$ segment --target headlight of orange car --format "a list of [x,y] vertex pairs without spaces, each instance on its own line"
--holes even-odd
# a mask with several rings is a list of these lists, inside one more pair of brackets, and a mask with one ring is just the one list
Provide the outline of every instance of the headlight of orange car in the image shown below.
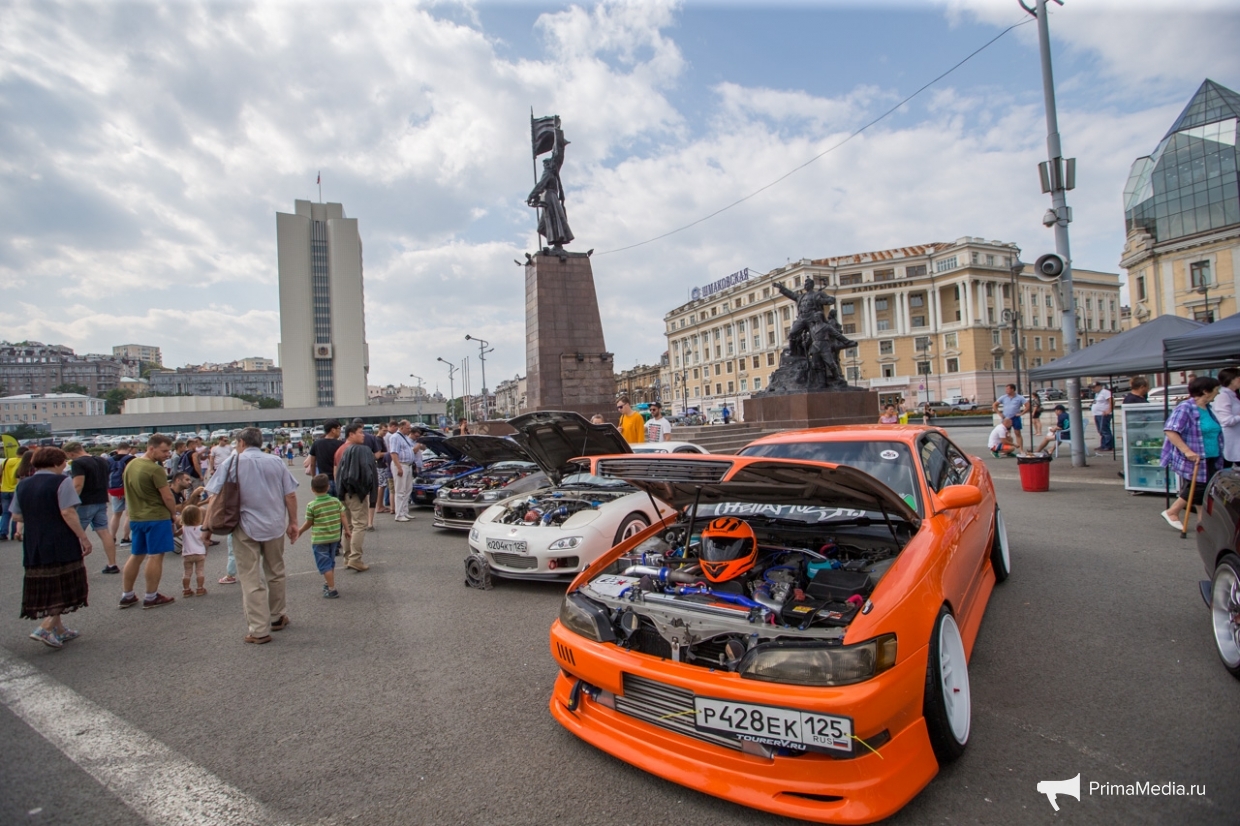
[[575,593],[566,594],[562,604],[559,617],[561,623],[570,630],[589,639],[599,642],[610,642],[615,640],[615,633],[605,608]]
[[848,646],[830,645],[809,641],[783,641],[761,644],[748,653],[741,664],[740,673],[745,678],[790,684],[821,686],[837,686],[861,682],[889,669],[895,664],[897,647],[895,634],[888,634],[857,644]]

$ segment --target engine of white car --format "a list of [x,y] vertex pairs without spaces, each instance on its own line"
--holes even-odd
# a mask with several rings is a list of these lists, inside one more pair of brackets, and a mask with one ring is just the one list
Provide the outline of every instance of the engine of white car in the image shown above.
[[517,524],[529,526],[560,526],[573,515],[581,511],[596,509],[602,505],[626,495],[633,491],[564,491],[556,490],[510,501],[504,504],[504,511],[492,521],[501,524]]

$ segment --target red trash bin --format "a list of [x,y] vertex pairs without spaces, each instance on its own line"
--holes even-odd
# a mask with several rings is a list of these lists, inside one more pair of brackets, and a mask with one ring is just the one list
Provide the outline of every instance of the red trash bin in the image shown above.
[[1017,460],[1020,479],[1023,490],[1027,492],[1043,492],[1049,490],[1051,456],[1018,456]]

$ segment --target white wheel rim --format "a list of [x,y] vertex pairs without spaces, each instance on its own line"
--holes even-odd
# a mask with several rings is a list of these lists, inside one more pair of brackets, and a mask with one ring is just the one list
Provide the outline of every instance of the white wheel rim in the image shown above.
[[1004,517],[1001,510],[997,510],[996,529],[1000,545],[1000,551],[1005,571],[1010,573],[1010,552]]
[[1212,617],[1216,642],[1221,658],[1230,669],[1240,667],[1240,583],[1237,579],[1237,574],[1230,566],[1222,565],[1216,571],[1212,586]]
[[966,658],[963,642],[957,625],[952,615],[945,615],[941,623],[939,645],[941,690],[948,722],[955,740],[962,744],[968,741],[971,718],[971,702]]
[[625,526],[622,536],[623,539],[629,539],[647,528],[649,525],[640,519],[636,519]]

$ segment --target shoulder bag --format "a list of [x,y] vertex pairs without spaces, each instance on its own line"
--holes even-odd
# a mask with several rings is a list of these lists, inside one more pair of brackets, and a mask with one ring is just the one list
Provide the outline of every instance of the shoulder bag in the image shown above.
[[238,455],[234,454],[224,468],[225,480],[219,493],[208,502],[204,525],[214,535],[229,535],[239,526],[241,507],[238,471]]

